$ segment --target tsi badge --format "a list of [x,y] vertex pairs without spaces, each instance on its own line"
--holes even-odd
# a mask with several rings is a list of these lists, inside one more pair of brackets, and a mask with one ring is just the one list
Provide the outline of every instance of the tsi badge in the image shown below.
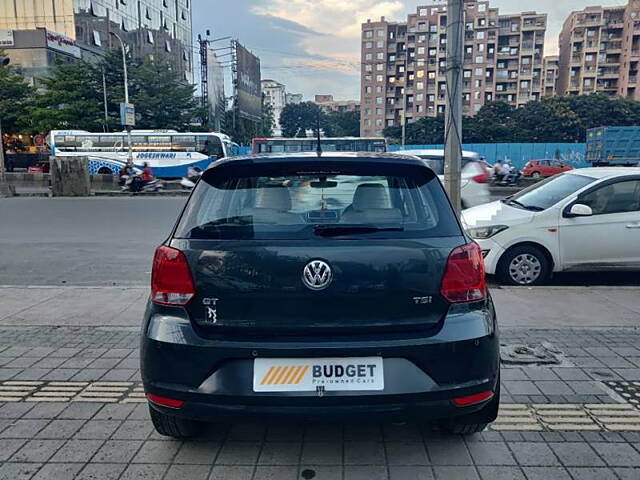
[[202,302],[205,307],[205,323],[217,324],[217,306],[218,298],[203,298]]

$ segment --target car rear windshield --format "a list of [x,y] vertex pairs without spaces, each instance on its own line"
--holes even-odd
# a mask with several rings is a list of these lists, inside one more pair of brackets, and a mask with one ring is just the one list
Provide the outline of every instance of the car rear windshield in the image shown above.
[[291,162],[244,165],[231,163],[208,170],[197,186],[182,216],[175,234],[175,238],[212,239],[302,239],[325,237],[407,238],[454,236],[461,235],[461,230],[441,185],[432,171],[422,166],[335,162],[316,165]]

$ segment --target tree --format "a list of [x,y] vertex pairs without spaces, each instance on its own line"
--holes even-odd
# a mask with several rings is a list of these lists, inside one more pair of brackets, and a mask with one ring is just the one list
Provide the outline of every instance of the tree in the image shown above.
[[[55,66],[51,76],[42,80],[44,90],[27,109],[31,131],[49,131],[53,129],[82,129],[90,131],[100,131],[104,129],[120,130],[120,103],[124,101],[124,77],[121,50],[111,50],[95,65],[80,60],[72,63],[59,63]],[[127,56],[130,102],[135,104],[137,116],[136,127],[143,129],[162,129],[193,130],[193,122],[202,117],[202,111],[194,97],[194,86],[187,83],[162,59],[154,60],[150,58],[134,61]],[[106,85],[108,117],[104,119],[103,72]]]
[[303,102],[298,104],[290,104],[285,106],[280,116],[280,123],[282,130],[283,137],[306,137],[307,130],[317,130],[318,115],[321,117],[321,125],[323,122],[324,116],[319,106],[312,102]]
[[[11,65],[5,66],[0,66],[0,120],[2,123],[2,127],[5,132],[16,132],[21,131],[24,126],[24,116],[21,114],[32,99],[34,94],[34,89],[28,85],[23,75],[17,72]],[[0,50],[0,57],[4,56],[4,52]]]
[[262,109],[262,117],[261,121],[257,122],[252,121],[238,117],[234,118],[235,114],[234,110],[228,110],[225,114],[223,132],[230,136],[235,143],[247,145],[255,138],[268,138],[273,136],[273,131],[275,124],[273,110],[272,106],[266,101],[263,94]]
[[130,78],[131,84],[130,88],[132,101],[136,106],[136,111],[139,117],[136,122],[137,128],[146,129],[175,129],[181,131],[192,129],[191,125],[198,119],[203,117],[202,107],[197,103],[194,97],[195,86],[181,80],[179,74],[170,68],[169,64],[162,61],[155,61],[148,57],[134,65]]
[[91,131],[99,131],[103,129],[104,121],[102,91],[102,85],[96,76],[94,67],[83,60],[72,62],[61,62],[56,65],[51,76],[42,79],[44,92],[36,97],[31,105],[27,106],[26,110],[30,130],[36,132],[47,132],[54,129],[81,129]]
[[[356,137],[360,137],[360,113],[355,111],[350,112],[332,112],[324,115],[326,124],[331,126],[331,136],[342,137],[348,137],[346,136]],[[328,135],[324,126],[325,135]]]

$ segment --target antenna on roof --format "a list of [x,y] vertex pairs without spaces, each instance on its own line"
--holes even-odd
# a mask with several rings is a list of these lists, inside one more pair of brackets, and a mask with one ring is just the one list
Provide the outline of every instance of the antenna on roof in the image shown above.
[[316,152],[319,157],[322,155],[321,141],[320,126],[320,108],[318,108],[317,113],[316,122],[317,144]]

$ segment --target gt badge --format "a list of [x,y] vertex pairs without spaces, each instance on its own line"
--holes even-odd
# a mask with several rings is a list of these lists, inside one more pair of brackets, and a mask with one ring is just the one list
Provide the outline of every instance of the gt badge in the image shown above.
[[202,302],[205,307],[205,323],[217,324],[217,301],[220,299],[214,298],[204,298]]

